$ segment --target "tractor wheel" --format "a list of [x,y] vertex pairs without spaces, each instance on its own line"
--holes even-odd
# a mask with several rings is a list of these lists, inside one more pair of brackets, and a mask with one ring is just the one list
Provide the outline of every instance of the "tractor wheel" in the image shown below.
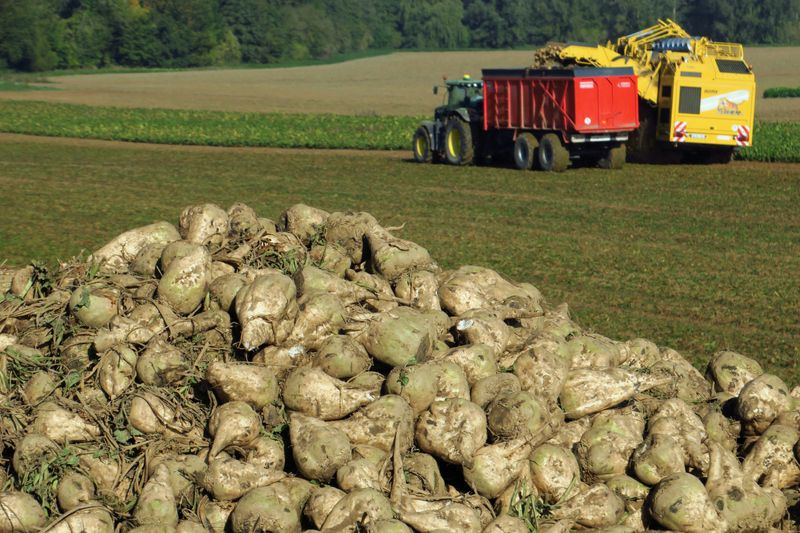
[[537,160],[538,166],[541,170],[559,172],[566,170],[569,165],[569,153],[562,143],[558,135],[550,133],[543,136],[539,143],[539,147],[537,151]]
[[431,142],[430,136],[427,129],[421,125],[413,135],[412,142],[412,149],[414,160],[419,163],[427,163],[432,161]]
[[600,159],[598,164],[601,168],[617,170],[623,168],[626,158],[626,146],[624,145],[609,149],[604,157]]
[[514,146],[514,161],[517,168],[521,170],[531,170],[534,164],[536,156],[536,149],[538,148],[539,144],[535,137],[530,133],[526,132],[519,135]]
[[474,148],[472,140],[472,133],[470,125],[462,120],[454,118],[447,123],[445,135],[445,155],[447,162],[453,165],[467,165],[472,163],[474,158]]

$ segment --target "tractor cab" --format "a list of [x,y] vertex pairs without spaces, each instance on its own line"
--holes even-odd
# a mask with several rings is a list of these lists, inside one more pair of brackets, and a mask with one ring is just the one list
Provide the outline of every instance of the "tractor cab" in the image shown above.
[[[473,80],[466,74],[462,79],[456,80],[445,80],[445,87],[447,91],[446,100],[444,104],[435,110],[435,119],[444,118],[455,112],[463,115],[465,111],[470,115],[481,114],[483,106],[483,82]],[[434,88],[434,94],[438,94],[439,85]]]

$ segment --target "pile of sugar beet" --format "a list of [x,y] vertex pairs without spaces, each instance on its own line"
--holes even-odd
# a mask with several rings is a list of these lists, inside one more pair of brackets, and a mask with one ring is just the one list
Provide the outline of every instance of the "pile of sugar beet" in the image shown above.
[[164,221],[125,232],[89,256],[49,270],[41,264],[0,271],[0,532],[226,532],[514,533],[582,530],[715,532],[792,530],[800,470],[800,394],[753,360],[731,351],[715,354],[704,376],[677,352],[642,339],[616,341],[585,330],[572,321],[566,305],[549,306],[534,286],[507,280],[490,269],[472,266],[443,271],[423,247],[396,236],[401,228],[384,228],[369,213],[330,213],[298,203],[274,221],[261,217],[240,203],[226,211],[212,203],[185,208],[176,227]]

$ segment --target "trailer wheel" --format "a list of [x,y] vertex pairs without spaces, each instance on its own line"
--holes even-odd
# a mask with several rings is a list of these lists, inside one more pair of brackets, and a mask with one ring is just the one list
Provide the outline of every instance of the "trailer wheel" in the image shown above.
[[514,146],[514,161],[517,168],[521,170],[531,170],[534,164],[536,156],[536,150],[540,144],[531,133],[525,132],[518,136]]
[[599,160],[599,167],[606,169],[619,169],[623,168],[626,158],[626,147],[624,144],[614,148],[610,148],[605,156]]
[[474,158],[474,149],[472,139],[472,134],[470,125],[460,119],[452,118],[447,125],[445,135],[445,156],[448,163],[455,165],[467,165],[472,163]]
[[569,165],[569,153],[562,143],[558,135],[552,133],[548,133],[542,137],[537,152],[537,160],[538,166],[541,170],[559,172],[566,170]]
[[414,160],[419,163],[427,163],[432,161],[431,144],[431,140],[428,131],[425,127],[421,126],[416,131],[412,139],[412,149]]

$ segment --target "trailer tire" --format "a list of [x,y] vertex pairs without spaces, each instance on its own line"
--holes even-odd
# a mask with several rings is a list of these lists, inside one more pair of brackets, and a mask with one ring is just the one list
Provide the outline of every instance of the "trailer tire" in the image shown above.
[[563,145],[559,136],[553,133],[548,133],[543,136],[540,141],[538,150],[536,150],[538,167],[540,170],[559,172],[566,170],[569,165],[569,150]]
[[599,160],[599,166],[602,168],[616,170],[623,168],[626,158],[626,147],[624,144],[614,148],[610,148],[605,156]]
[[431,140],[428,130],[424,126],[420,126],[413,135],[412,142],[412,152],[415,161],[419,163],[428,163],[432,161]]
[[474,148],[472,138],[472,133],[470,125],[464,121],[457,118],[452,118],[448,121],[445,133],[444,151],[447,162],[453,165],[467,165],[472,163],[474,159]]
[[535,162],[537,154],[536,153],[539,143],[531,133],[525,132],[520,134],[515,142],[513,153],[516,167],[521,170],[531,170]]

